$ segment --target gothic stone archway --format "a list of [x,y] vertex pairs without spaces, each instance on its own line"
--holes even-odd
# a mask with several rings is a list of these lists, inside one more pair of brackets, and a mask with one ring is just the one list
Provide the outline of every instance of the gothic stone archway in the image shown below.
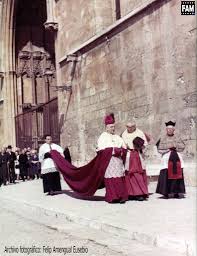
[[[3,18],[2,35],[7,35],[3,38],[3,47],[4,51],[3,56],[5,79],[4,88],[5,86],[4,119],[5,142],[14,144],[16,139],[16,145],[22,147],[28,146],[37,147],[42,141],[42,137],[44,133],[51,133],[57,143],[59,140],[58,118],[57,105],[57,95],[52,88],[56,83],[55,61],[54,40],[54,36],[49,32],[44,30],[44,23],[46,20],[46,3],[42,0],[28,1],[20,0],[16,1],[12,0],[5,0],[3,3]],[[5,129],[5,127],[10,127],[10,129]]]

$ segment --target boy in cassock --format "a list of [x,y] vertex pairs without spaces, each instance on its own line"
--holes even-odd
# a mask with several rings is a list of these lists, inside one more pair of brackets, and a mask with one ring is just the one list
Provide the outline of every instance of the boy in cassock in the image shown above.
[[45,138],[45,143],[40,147],[39,152],[39,160],[41,163],[41,172],[43,180],[43,185],[44,193],[48,192],[48,195],[52,195],[57,191],[61,191],[60,175],[58,170],[55,164],[50,155],[50,151],[52,150],[56,150],[57,151],[63,156],[63,149],[58,145],[54,143],[52,143],[52,139],[51,135],[46,135]]

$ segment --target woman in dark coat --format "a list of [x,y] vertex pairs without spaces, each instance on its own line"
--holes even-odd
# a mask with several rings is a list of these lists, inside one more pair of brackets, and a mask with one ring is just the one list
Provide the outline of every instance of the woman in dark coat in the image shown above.
[[35,177],[36,175],[38,180],[39,177],[40,165],[40,164],[37,152],[35,151],[37,150],[32,150],[32,154],[30,158],[30,163],[31,173],[33,180]]

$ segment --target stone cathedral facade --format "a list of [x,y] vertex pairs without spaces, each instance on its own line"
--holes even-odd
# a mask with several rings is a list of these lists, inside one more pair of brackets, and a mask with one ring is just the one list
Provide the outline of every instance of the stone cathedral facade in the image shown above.
[[10,144],[21,147],[25,146],[38,147],[43,141],[43,134],[51,133],[55,141],[63,146],[69,145],[75,164],[83,164],[90,160],[95,154],[96,141],[99,135],[104,129],[103,118],[106,113],[114,112],[117,123],[117,133],[121,133],[125,129],[125,124],[130,118],[135,117],[139,128],[147,132],[152,137],[148,155],[149,159],[154,158],[154,146],[161,133],[165,130],[164,122],[170,119],[176,120],[178,130],[186,144],[185,157],[186,161],[191,162],[195,161],[196,145],[196,126],[197,122],[196,111],[196,27],[195,16],[181,15],[180,6],[181,0],[36,0],[32,1],[22,0],[1,0],[0,63],[0,146]]

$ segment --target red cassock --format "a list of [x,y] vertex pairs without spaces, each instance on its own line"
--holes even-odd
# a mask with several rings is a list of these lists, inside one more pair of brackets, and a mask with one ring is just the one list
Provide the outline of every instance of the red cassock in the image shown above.
[[128,194],[131,196],[135,196],[148,195],[147,177],[146,172],[142,167],[141,158],[140,160],[139,152],[136,150],[132,150],[131,152],[130,150],[129,169],[127,173],[126,171],[126,175],[125,177]]

